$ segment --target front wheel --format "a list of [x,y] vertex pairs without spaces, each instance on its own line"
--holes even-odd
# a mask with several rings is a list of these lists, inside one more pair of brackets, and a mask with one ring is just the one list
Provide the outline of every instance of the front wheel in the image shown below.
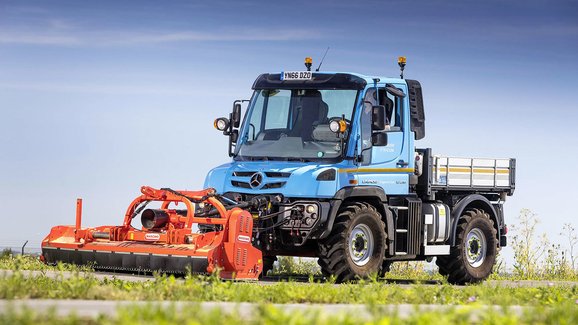
[[448,277],[448,282],[455,284],[476,283],[485,280],[491,273],[496,260],[497,250],[497,233],[492,221],[487,213],[478,209],[473,209],[464,213],[459,221],[457,229],[456,245],[450,249],[450,256],[443,256],[437,257],[436,264],[438,265],[440,274]]
[[277,257],[276,256],[272,256],[266,255],[262,257],[263,263],[263,270],[260,276],[260,278],[266,277],[268,272],[273,270],[274,268],[274,262],[277,261]]
[[318,256],[318,262],[324,275],[329,276],[334,275],[337,282],[344,282],[360,278],[365,278],[374,273],[379,273],[383,263],[385,251],[387,246],[386,241],[385,225],[380,215],[373,206],[365,203],[351,203],[342,207],[336,218],[331,234],[319,243]]

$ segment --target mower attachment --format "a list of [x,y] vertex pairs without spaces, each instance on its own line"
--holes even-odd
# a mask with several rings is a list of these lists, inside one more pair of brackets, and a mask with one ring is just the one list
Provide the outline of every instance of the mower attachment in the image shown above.
[[[155,189],[144,185],[141,189],[142,195],[136,198],[127,209],[122,226],[103,226],[92,228],[81,228],[82,200],[77,200],[76,226],[57,226],[52,228],[50,233],[42,242],[42,258],[45,263],[54,264],[58,261],[82,265],[91,265],[98,270],[112,270],[140,272],[186,273],[189,269],[191,273],[210,274],[219,271],[219,277],[226,279],[257,279],[262,270],[262,252],[252,245],[253,218],[250,213],[237,207],[228,210],[217,198],[213,189],[198,191],[176,191],[168,189]],[[216,210],[215,217],[197,217],[194,212],[198,203]],[[192,224],[207,225],[203,228],[210,230],[203,233],[192,233]],[[141,212],[142,230],[131,226],[132,221]],[[143,209],[151,201],[163,202],[160,209]],[[168,209],[170,204],[182,202],[187,210]]]

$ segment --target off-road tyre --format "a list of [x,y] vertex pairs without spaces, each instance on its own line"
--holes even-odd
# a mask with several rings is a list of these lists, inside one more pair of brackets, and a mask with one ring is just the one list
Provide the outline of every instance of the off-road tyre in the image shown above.
[[379,274],[384,260],[384,256],[387,246],[387,235],[385,231],[385,225],[376,209],[370,204],[358,202],[343,204],[335,220],[332,231],[328,237],[320,241],[318,247],[318,263],[321,268],[323,275],[327,277],[334,276],[337,283],[345,282],[367,277],[373,274]]
[[390,260],[386,260],[384,261],[383,261],[382,265],[378,273],[379,277],[382,278],[391,270],[391,266],[393,262],[389,261]]
[[462,285],[469,283],[477,283],[486,279],[491,273],[496,260],[496,256],[498,251],[497,232],[490,217],[486,212],[479,209],[473,209],[465,212],[459,219],[456,234],[456,245],[450,249],[450,255],[446,256],[438,256],[436,260],[440,274],[447,277],[449,283]]
[[260,278],[267,276],[267,273],[271,270],[273,270],[275,260],[276,261],[277,261],[277,257],[275,256],[263,256],[262,261],[263,259],[263,270],[261,274],[260,273]]

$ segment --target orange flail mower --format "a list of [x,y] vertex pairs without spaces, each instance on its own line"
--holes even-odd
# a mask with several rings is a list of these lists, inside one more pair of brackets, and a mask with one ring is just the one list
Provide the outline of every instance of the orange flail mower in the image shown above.
[[[52,228],[50,233],[42,242],[42,258],[45,263],[53,264],[60,261],[82,265],[89,264],[100,270],[113,270],[146,272],[159,271],[171,273],[185,273],[189,270],[193,273],[211,274],[219,270],[220,277],[227,279],[257,279],[262,271],[262,252],[252,245],[253,219],[251,214],[237,206],[227,209],[216,196],[213,189],[198,191],[176,191],[169,189],[159,189],[143,186],[141,190],[142,194],[129,205],[122,226],[102,226],[91,228],[81,228],[82,200],[77,199],[76,226],[57,226]],[[141,213],[142,229],[137,229],[131,225],[134,218]],[[145,209],[146,205],[152,201],[162,202],[160,209]],[[187,210],[179,210],[168,208],[172,204],[183,203]],[[198,224],[199,232],[193,232],[193,224]]]

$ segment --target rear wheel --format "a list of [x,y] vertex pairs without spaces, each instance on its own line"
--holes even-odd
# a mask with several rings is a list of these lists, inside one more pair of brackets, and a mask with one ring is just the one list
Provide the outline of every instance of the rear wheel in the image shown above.
[[496,260],[497,248],[497,233],[492,221],[487,213],[478,209],[473,209],[464,213],[460,219],[458,224],[456,236],[456,245],[450,249],[450,255],[437,257],[436,264],[438,265],[440,274],[448,277],[448,282],[455,284],[475,283],[480,282],[487,278],[491,273]]
[[336,218],[331,234],[319,243],[318,262],[324,275],[329,276],[334,275],[338,283],[367,277],[373,273],[380,273],[386,248],[386,239],[385,226],[380,215],[373,206],[365,203],[349,203],[341,208]]

